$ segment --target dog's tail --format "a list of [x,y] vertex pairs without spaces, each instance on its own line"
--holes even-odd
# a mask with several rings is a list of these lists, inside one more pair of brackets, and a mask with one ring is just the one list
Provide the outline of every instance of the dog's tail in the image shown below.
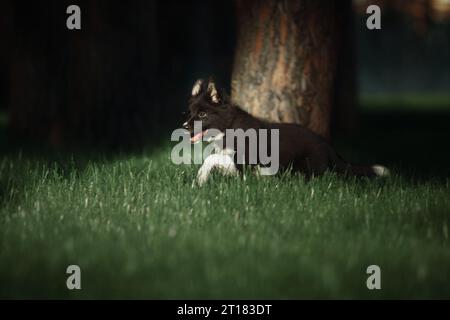
[[347,164],[344,169],[345,170],[340,170],[340,172],[346,175],[360,176],[367,177],[385,177],[390,175],[390,173],[389,169],[384,166],[380,165],[375,165],[367,166],[357,165]]
[[378,177],[386,177],[390,175],[389,169],[384,166],[376,164],[377,165],[358,165],[352,164],[345,162],[338,154],[336,160],[335,158],[336,168],[338,173],[344,175],[357,176],[373,178]]

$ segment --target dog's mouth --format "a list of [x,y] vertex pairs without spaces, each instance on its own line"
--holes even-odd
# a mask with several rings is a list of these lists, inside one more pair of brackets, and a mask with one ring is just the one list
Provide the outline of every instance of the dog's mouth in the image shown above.
[[205,137],[206,133],[207,135],[208,129],[205,130],[196,134],[190,138],[191,143],[196,143],[201,141],[204,135]]

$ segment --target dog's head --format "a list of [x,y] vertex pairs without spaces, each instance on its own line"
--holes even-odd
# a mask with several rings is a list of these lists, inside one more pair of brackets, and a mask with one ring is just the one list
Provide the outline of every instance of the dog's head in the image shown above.
[[[191,96],[189,100],[189,115],[187,120],[182,126],[191,133],[191,142],[199,142],[209,129],[216,129],[223,132],[230,126],[232,119],[231,105],[228,97],[223,90],[218,91],[214,81],[210,79],[207,83],[200,78],[193,86]],[[202,132],[194,132],[194,121],[201,121],[202,127]]]

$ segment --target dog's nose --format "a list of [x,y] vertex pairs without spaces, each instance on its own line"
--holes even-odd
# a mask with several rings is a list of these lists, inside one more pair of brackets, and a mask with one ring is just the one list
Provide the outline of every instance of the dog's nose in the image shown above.
[[183,128],[188,130],[189,128],[188,122],[184,122],[186,123],[183,123],[182,127],[183,125]]

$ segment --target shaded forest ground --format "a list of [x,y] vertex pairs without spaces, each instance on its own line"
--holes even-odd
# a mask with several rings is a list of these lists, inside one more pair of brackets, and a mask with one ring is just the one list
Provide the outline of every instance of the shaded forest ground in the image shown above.
[[[450,213],[450,149],[448,143],[450,136],[450,103],[426,99],[422,104],[406,111],[401,101],[389,99],[363,99],[364,107],[359,130],[351,136],[337,136],[336,147],[344,157],[355,162],[375,162],[388,165],[395,174],[386,180],[368,181],[344,181],[330,174],[307,183],[298,175],[266,178],[248,177],[246,181],[215,176],[212,183],[201,189],[190,187],[197,171],[195,166],[174,166],[169,159],[169,129],[166,138],[143,151],[104,153],[93,150],[59,153],[33,145],[20,151],[16,146],[1,140],[3,148],[0,165],[0,297],[129,298],[380,298],[412,298],[450,297],[450,255],[448,233]],[[77,263],[82,269],[82,291],[71,292],[65,288],[66,266]],[[382,291],[366,290],[366,266],[377,263],[382,269]],[[0,139],[7,139],[3,131]]]

